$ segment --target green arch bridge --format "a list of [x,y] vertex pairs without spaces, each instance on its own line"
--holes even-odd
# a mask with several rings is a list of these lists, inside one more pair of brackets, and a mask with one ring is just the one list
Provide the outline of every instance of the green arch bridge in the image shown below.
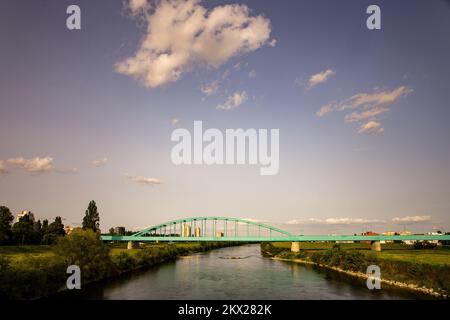
[[298,251],[294,247],[294,243],[303,242],[326,241],[334,242],[339,241],[371,241],[374,245],[373,250],[381,250],[380,241],[417,241],[426,240],[430,241],[437,240],[450,240],[450,235],[417,235],[413,234],[409,235],[295,235],[289,232],[269,225],[240,218],[222,217],[211,217],[195,217],[179,219],[170,221],[150,227],[129,236],[113,235],[105,235],[100,238],[105,241],[117,241],[140,242],[154,241],[169,242],[216,241],[241,242],[293,242],[293,251]]

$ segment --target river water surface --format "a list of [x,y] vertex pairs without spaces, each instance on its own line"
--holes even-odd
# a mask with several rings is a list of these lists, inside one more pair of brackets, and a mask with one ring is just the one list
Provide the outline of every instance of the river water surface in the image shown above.
[[277,261],[262,257],[260,253],[260,246],[256,244],[218,249],[209,252],[195,254],[177,259],[175,262],[166,263],[148,270],[135,272],[116,279],[111,279],[86,286],[77,292],[72,291],[61,294],[58,298],[97,299],[291,299],[418,299],[426,297],[406,290],[383,286],[380,290],[368,290],[364,279],[359,279],[338,273],[334,271],[290,262]]

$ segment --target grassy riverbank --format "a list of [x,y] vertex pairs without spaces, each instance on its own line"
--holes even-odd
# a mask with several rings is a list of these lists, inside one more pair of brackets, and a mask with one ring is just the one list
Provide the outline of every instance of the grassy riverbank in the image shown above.
[[66,271],[68,265],[75,264],[80,266],[82,282],[84,284],[120,275],[135,270],[151,267],[167,261],[173,260],[181,256],[237,244],[213,243],[178,243],[174,244],[160,243],[149,243],[138,249],[126,250],[126,243],[103,244],[99,242],[94,246],[81,246],[78,253],[74,250],[67,250],[68,254],[61,254],[61,249],[56,246],[43,246],[39,245],[29,246],[8,246],[0,247],[0,300],[13,299],[34,299],[44,297],[64,289],[68,275]]
[[400,244],[385,244],[381,252],[370,251],[370,245],[357,243],[353,244],[341,244],[337,247],[330,243],[300,243],[301,251],[297,253],[290,252],[290,243],[263,243],[261,247],[262,254],[266,256],[286,260],[293,260],[315,264],[360,276],[365,275],[368,265],[380,265],[382,279],[389,283],[433,294],[450,295],[450,249],[439,247],[433,249],[415,249],[411,246]]

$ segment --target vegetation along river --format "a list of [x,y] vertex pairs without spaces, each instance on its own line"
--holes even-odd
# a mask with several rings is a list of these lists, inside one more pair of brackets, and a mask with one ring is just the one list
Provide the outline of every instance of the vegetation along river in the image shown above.
[[86,285],[80,291],[74,290],[58,294],[53,298],[98,299],[419,299],[428,297],[403,289],[384,286],[379,290],[369,290],[366,286],[366,280],[353,277],[331,270],[289,262],[272,260],[261,256],[259,244],[254,244],[213,250],[209,252],[182,257],[173,262],[163,264],[147,270],[134,272],[114,279],[110,279]]

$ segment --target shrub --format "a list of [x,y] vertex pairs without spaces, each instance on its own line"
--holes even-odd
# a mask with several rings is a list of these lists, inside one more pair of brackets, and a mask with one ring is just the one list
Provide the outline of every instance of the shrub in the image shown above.
[[107,277],[110,273],[112,264],[110,255],[109,254],[109,248],[103,244],[98,233],[96,233],[89,229],[85,230],[77,229],[65,237],[59,238],[55,247],[55,252],[64,262],[66,266],[73,265],[79,266],[81,270],[81,278],[83,283]]
[[0,299],[32,299],[45,296],[57,291],[64,285],[66,277],[66,268],[62,260],[55,257],[37,257],[31,258],[23,259],[12,267],[6,259],[0,257]]
[[112,262],[114,265],[116,270],[120,273],[129,271],[135,268],[136,264],[136,260],[131,257],[130,255],[125,252],[120,252],[119,254],[113,257]]

